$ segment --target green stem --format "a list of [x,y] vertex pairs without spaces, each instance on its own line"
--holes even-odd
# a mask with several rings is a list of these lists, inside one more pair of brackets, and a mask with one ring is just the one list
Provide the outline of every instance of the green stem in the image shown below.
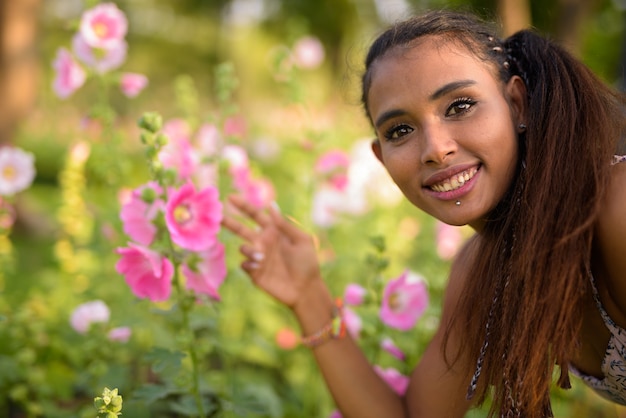
[[174,282],[181,310],[184,330],[189,334],[189,338],[187,339],[187,349],[190,355],[192,370],[192,395],[194,396],[199,413],[201,418],[205,417],[202,400],[199,387],[199,378],[200,380],[198,355],[194,343],[195,335],[191,326],[189,318],[189,305],[186,299],[186,295],[180,284],[178,272],[176,268],[175,273]]

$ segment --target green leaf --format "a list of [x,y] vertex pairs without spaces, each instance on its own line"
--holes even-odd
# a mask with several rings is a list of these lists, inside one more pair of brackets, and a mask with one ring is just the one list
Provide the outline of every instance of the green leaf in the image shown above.
[[156,373],[162,375],[166,373],[169,375],[174,374],[180,370],[182,359],[187,355],[180,351],[172,351],[168,349],[157,347],[155,347],[151,352],[146,355],[146,360],[152,363],[152,370]]
[[177,392],[177,389],[169,386],[164,385],[152,384],[145,384],[139,388],[134,392],[133,397],[136,400],[142,401],[149,405],[160,399],[163,399],[172,394]]

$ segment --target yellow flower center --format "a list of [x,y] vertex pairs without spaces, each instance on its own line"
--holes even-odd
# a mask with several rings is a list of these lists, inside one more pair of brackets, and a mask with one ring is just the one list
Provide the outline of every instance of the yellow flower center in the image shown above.
[[192,219],[192,214],[188,207],[184,205],[180,205],[175,208],[173,213],[174,217],[174,218],[178,224],[183,224],[187,222]]
[[17,175],[17,171],[13,166],[9,165],[2,168],[2,177],[6,179],[7,180],[13,180]]
[[401,309],[402,305],[402,300],[401,296],[398,292],[394,292],[389,296],[388,303],[392,311],[397,311]]
[[94,33],[100,38],[102,38],[106,36],[108,31],[108,28],[106,24],[102,23],[94,23],[93,28]]

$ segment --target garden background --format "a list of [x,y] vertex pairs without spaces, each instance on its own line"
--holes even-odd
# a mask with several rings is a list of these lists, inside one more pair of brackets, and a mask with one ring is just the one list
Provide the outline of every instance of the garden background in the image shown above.
[[[404,202],[368,150],[372,134],[359,102],[359,78],[365,49],[384,26],[412,10],[441,6],[468,7],[486,17],[498,17],[507,33],[531,25],[563,42],[609,83],[622,86],[625,2],[605,0],[470,1],[400,0],[129,0],[100,3],[92,0],[2,0],[0,10],[0,150],[15,152],[0,159],[7,186],[0,189],[0,417],[92,417],[98,414],[93,401],[106,388],[117,388],[123,399],[122,415],[133,418],[198,416],[243,417],[327,417],[337,413],[307,348],[297,345],[298,326],[287,310],[256,289],[240,269],[239,239],[224,231],[216,232],[212,248],[223,248],[223,264],[175,237],[159,206],[164,186],[182,191],[186,185],[218,191],[225,211],[227,194],[240,193],[259,206],[276,202],[282,212],[316,236],[323,273],[333,293],[350,299],[350,329],[372,362],[399,392],[436,328],[451,257],[470,231],[442,226]],[[101,45],[80,53],[76,41],[85,12],[103,4],[115,5],[127,20],[123,54],[108,62],[109,46]],[[410,326],[391,326],[378,315],[388,285],[404,280],[421,286],[421,302]],[[619,417],[619,411],[574,380],[573,390],[553,392],[556,417]],[[119,260],[131,252],[157,258],[159,272],[168,270],[168,256],[173,266],[175,287],[158,293],[127,281]],[[151,210],[142,217],[153,222],[154,232],[132,230],[128,223],[141,203]],[[20,187],[11,184],[21,168],[26,178]],[[485,416],[485,410],[468,413],[469,417]],[[25,164],[9,168],[17,159]]]

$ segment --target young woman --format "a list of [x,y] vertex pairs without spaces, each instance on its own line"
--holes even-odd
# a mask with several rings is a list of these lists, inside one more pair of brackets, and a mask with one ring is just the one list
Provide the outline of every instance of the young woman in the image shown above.
[[345,417],[462,417],[469,408],[482,402],[492,387],[492,416],[551,417],[549,390],[554,375],[561,387],[569,387],[569,371],[579,375],[602,395],[626,405],[626,162],[615,154],[624,131],[624,98],[601,83],[587,68],[561,48],[531,31],[521,31],[501,41],[489,26],[470,15],[437,10],[395,25],[375,40],[367,56],[362,86],[364,107],[376,133],[373,151],[411,203],[443,222],[454,225],[470,225],[476,231],[452,265],[440,328],[412,374],[405,398],[398,397],[376,374],[351,338],[337,338],[333,324],[333,300],[320,274],[312,238],[282,217],[276,210],[258,211],[235,196],[230,201],[260,226],[252,229],[230,217],[224,220],[224,226],[244,239],[242,267],[258,286],[293,310],[336,402]]

